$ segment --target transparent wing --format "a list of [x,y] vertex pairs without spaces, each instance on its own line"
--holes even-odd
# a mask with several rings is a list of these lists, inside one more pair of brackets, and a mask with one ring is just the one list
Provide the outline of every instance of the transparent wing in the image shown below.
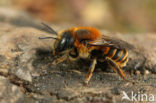
[[122,40],[118,38],[111,37],[103,35],[102,36],[102,37],[96,40],[88,42],[88,45],[92,45],[97,46],[95,45],[100,46],[109,46],[121,49],[127,48],[125,49],[134,49],[134,46],[125,41]]

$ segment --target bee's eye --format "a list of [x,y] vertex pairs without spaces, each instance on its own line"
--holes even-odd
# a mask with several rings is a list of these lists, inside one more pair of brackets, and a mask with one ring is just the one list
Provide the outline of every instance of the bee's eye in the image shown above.
[[63,38],[60,43],[61,44],[65,44],[66,41],[65,38]]
[[58,44],[56,48],[56,51],[60,52],[64,50],[65,50],[66,43],[66,39],[64,38],[62,38],[62,39]]
[[68,32],[64,32],[64,34],[62,36],[60,41],[59,42],[57,48],[56,46],[56,51],[60,52],[65,50],[68,49],[72,48],[73,46],[74,40],[75,40],[72,35],[71,35],[69,31]]

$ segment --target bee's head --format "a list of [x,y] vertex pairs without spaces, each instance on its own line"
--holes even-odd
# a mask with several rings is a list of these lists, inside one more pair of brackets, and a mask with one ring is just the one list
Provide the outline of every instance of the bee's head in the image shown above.
[[68,31],[64,31],[58,34],[55,30],[52,29],[54,28],[52,28],[46,24],[43,23],[41,24],[45,26],[47,31],[52,34],[55,34],[53,36],[47,37],[39,37],[39,39],[50,39],[48,38],[52,39],[56,39],[55,40],[53,48],[53,53],[55,56],[55,53],[57,53],[65,51],[73,47],[74,46],[74,42],[75,40],[72,34],[72,32]]
[[56,52],[62,52],[71,48],[74,46],[74,42],[75,40],[70,31],[66,31],[62,33],[61,36],[57,39],[56,40],[54,44],[55,53]]
[[73,47],[74,46],[74,42],[75,40],[70,31],[64,31],[66,32],[62,32],[59,36],[57,35],[52,36],[48,37],[39,37],[39,39],[55,39],[55,41],[53,47],[53,55],[56,55],[54,54],[59,53],[67,50]]

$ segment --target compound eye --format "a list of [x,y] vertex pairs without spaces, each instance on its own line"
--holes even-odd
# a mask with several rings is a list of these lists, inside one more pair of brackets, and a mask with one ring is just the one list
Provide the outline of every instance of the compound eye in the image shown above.
[[60,52],[64,50],[65,49],[66,41],[64,37],[60,42],[59,40],[57,44],[56,42],[57,45],[55,45],[56,49],[55,47],[56,52]]
[[60,44],[64,44],[66,40],[65,39],[64,37],[63,39],[62,39]]

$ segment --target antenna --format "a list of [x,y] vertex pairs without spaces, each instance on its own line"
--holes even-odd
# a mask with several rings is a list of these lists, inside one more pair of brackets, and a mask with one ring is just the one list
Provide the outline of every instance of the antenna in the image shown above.
[[57,39],[57,37],[39,37],[39,39]]

